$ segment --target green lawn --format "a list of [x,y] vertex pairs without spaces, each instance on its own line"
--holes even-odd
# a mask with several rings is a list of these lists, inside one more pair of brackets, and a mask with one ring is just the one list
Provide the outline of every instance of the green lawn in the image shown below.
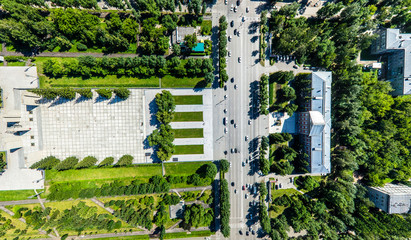
[[[0,191],[0,201],[10,201],[21,200],[25,200],[34,195],[36,195],[35,194],[34,190],[12,190],[8,191]],[[44,190],[40,189],[36,191],[38,192],[38,193]]]
[[[203,20],[203,22],[201,24],[201,31],[203,34],[203,29],[205,31],[204,34],[205,35],[211,35],[212,25],[212,21],[210,20]],[[205,30],[206,28],[208,31]]]
[[199,121],[203,121],[203,112],[176,112],[174,116],[173,122],[186,122]]
[[199,77],[189,78],[185,77],[183,78],[179,78],[169,75],[167,75],[161,78],[161,87],[164,88],[202,88],[211,86],[206,84],[205,85],[204,78],[197,78]]
[[148,240],[150,239],[148,235],[137,235],[133,236],[121,236],[115,237],[99,238],[93,238],[96,240],[115,240],[119,239],[124,240],[128,240],[141,239]]
[[190,105],[199,104],[199,105],[203,104],[203,100],[202,95],[183,95],[179,96],[174,96],[176,106],[177,105]]
[[203,138],[203,129],[201,128],[197,128],[199,129],[175,129],[171,130],[175,133],[175,138]]
[[123,178],[142,177],[146,177],[148,178],[155,175],[161,175],[161,165],[157,164],[151,164],[147,165],[137,165],[134,167],[108,168],[95,168],[89,169],[71,170],[63,171],[59,172],[54,170],[46,170],[46,181],[60,182],[71,181],[97,180],[100,179],[118,179]]
[[188,232],[170,233],[166,233],[164,239],[175,239],[182,238],[199,237],[204,237],[211,236],[213,233],[211,231],[207,230],[203,231],[194,231]]
[[166,162],[164,165],[166,173],[166,175],[171,175],[188,176],[193,174],[203,165],[210,162],[193,162],[183,163]]
[[7,66],[25,66],[25,62],[22,62],[19,61],[15,62],[7,62]]
[[275,82],[271,82],[270,84],[269,82],[269,106],[270,106],[275,102],[274,100],[275,96],[275,92],[276,84]]
[[283,189],[275,190],[273,187],[272,192],[272,198],[273,200],[281,196],[286,195],[292,195],[296,193],[297,194],[301,194],[301,193],[294,189]]
[[179,145],[175,146],[175,153],[176,155],[191,154],[203,154],[204,152],[204,145]]

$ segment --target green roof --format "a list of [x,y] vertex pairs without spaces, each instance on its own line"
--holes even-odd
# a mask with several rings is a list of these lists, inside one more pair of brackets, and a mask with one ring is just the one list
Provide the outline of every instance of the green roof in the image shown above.
[[204,43],[197,43],[196,46],[195,45],[192,49],[193,52],[205,52],[204,45]]

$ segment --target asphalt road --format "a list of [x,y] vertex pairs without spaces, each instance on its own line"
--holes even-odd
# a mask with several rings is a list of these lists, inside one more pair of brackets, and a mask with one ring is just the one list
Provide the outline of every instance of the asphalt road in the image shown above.
[[[230,185],[231,216],[230,220],[231,232],[230,239],[256,239],[260,228],[258,221],[258,206],[249,207],[251,202],[258,202],[258,196],[247,189],[241,189],[247,184],[257,184],[259,176],[256,172],[258,168],[258,136],[268,135],[268,120],[266,116],[259,116],[257,107],[258,89],[258,82],[263,69],[258,60],[259,40],[259,18],[262,2],[243,0],[237,8],[237,12],[231,11],[231,5],[236,6],[236,1],[228,0],[228,4],[218,1],[213,8],[213,25],[218,25],[218,18],[222,15],[226,15],[228,24],[227,35],[232,37],[227,47],[232,56],[227,58],[227,71],[229,79],[226,85],[228,90],[215,89],[214,94],[214,134],[215,138],[214,159],[226,158],[233,165],[227,175],[227,179]],[[250,226],[257,234],[246,236]],[[234,34],[234,29],[240,32],[239,36]],[[224,118],[228,119],[225,127],[223,123]],[[231,153],[231,149],[237,149],[237,153]],[[224,134],[224,128],[227,128],[228,132]],[[230,27],[233,20],[235,27]],[[248,5],[249,12],[245,13]],[[223,113],[226,108],[228,113]],[[244,194],[248,195],[247,200]],[[241,56],[241,62],[238,61]]]

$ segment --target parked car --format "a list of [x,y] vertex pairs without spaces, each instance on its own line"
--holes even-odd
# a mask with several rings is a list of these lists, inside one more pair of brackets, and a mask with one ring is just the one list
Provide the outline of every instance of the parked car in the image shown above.
[[234,7],[234,12],[237,12],[237,6]]
[[232,3],[231,6],[230,11],[233,11],[233,7],[234,7]]
[[232,36],[230,34],[228,37],[228,41],[231,41]]
[[243,184],[242,189],[243,190],[245,190],[245,186]]
[[228,57],[231,57],[231,53],[232,52],[228,51]]
[[234,27],[234,21],[232,20],[230,24],[231,27]]
[[224,133],[226,134],[228,132],[227,128],[224,128]]
[[248,199],[248,194],[245,194],[245,199]]
[[224,2],[226,6],[228,3],[228,1],[226,0]]
[[223,120],[223,124],[226,125],[227,121],[227,120],[224,116]]
[[249,7],[246,7],[246,13],[250,12],[249,11]]

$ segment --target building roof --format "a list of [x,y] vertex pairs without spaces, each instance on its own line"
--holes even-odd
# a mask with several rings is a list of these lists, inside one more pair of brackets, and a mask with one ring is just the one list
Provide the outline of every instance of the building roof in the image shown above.
[[177,27],[175,31],[173,32],[172,37],[172,42],[173,44],[180,43],[184,41],[184,37],[187,35],[191,35],[195,33],[195,28],[191,27]]
[[313,122],[313,126],[310,132],[311,140],[311,173],[322,173],[326,174],[331,172],[330,150],[331,113],[331,92],[332,72],[312,72],[312,83],[310,120]]
[[371,188],[386,194],[391,195],[407,195],[411,194],[411,187],[401,184],[395,184],[387,183],[389,184],[385,184],[385,186],[381,187],[369,187]]
[[205,43],[197,43],[196,46],[195,45],[192,49],[193,52],[203,52],[205,51],[204,44]]

